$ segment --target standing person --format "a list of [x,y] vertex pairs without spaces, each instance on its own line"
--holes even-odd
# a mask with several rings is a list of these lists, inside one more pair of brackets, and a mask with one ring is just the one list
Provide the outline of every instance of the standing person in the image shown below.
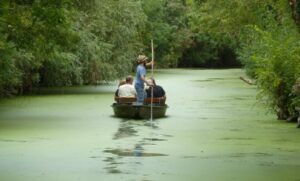
[[139,104],[143,104],[145,96],[144,85],[145,82],[148,86],[153,86],[147,82],[145,76],[146,78],[146,66],[150,66],[155,63],[153,62],[155,61],[148,62],[147,64],[146,60],[149,59],[144,55],[139,55],[137,59],[138,66],[137,67],[136,72],[136,76],[135,87],[137,94],[137,103]]
[[125,84],[120,86],[119,89],[118,93],[118,97],[136,97],[136,93],[137,94],[135,89],[133,85],[132,86],[133,80],[133,79],[131,75],[127,76],[125,81],[127,82]]

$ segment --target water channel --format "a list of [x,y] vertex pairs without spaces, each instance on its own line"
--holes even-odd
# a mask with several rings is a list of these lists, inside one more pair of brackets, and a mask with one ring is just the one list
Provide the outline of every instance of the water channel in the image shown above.
[[85,181],[108,180],[149,181],[214,180],[231,181],[236,180],[251,181],[255,180],[286,181],[300,181],[300,133],[295,124],[278,121],[273,114],[267,114],[268,110],[256,101],[256,87],[244,83],[239,78],[244,72],[240,69],[211,70],[173,69],[171,70],[157,70],[154,75],[158,84],[163,86],[167,93],[167,103],[169,107],[166,118],[157,119],[152,122],[148,120],[140,121],[116,118],[110,106],[113,102],[113,95],[118,83],[100,86],[61,88],[56,88],[40,90],[38,95],[16,97],[0,101],[0,180],[7,181],[57,181],[80,180]]

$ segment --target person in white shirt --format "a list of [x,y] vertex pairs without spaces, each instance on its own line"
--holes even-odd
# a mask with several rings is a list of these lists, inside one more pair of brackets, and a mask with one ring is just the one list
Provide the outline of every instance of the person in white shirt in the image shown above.
[[121,97],[136,97],[137,94],[135,89],[133,85],[132,86],[133,80],[132,75],[131,77],[130,75],[126,77],[126,84],[122,85],[119,87],[118,96]]

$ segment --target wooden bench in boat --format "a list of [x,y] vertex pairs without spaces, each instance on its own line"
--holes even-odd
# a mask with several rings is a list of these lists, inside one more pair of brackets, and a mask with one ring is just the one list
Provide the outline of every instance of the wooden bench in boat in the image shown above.
[[[153,98],[152,102],[153,104],[157,104],[164,105],[166,100],[166,98],[165,97],[161,97],[159,98]],[[151,104],[151,98],[146,98],[144,101],[145,104]]]
[[136,98],[130,97],[115,97],[115,101],[118,103],[131,103],[136,102]]
[[[118,103],[130,104],[134,102],[136,102],[136,98],[128,97],[115,97],[115,101]],[[153,104],[157,104],[164,105],[166,100],[166,98],[165,97],[162,97],[158,98],[153,98],[152,104],[153,102]],[[151,104],[151,98],[146,98],[144,101],[145,104]]]

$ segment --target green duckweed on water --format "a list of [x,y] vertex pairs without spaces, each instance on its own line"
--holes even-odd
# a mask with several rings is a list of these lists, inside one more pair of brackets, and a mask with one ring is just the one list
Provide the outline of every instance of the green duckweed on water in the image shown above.
[[62,95],[60,91],[48,89],[46,93],[33,96],[25,96],[7,99],[0,101],[0,180],[24,181],[81,180],[194,180],[246,180],[295,181],[300,180],[300,153],[299,130],[295,128],[296,125],[276,120],[275,115],[267,114],[267,110],[255,100],[256,87],[244,83],[238,77],[244,73],[239,69],[215,70],[202,70],[176,69],[174,70],[160,70],[154,73],[158,84],[163,86],[167,93],[167,103],[169,107],[166,118],[157,119],[152,122],[121,119],[114,117],[111,106],[116,85],[78,88],[68,88]]

